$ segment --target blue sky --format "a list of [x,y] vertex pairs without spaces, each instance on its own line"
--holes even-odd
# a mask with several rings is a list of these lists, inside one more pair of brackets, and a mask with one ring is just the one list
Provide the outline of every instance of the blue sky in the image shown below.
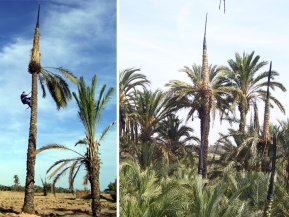
[[[140,68],[152,83],[150,87],[165,89],[164,85],[171,80],[176,79],[187,81],[185,74],[178,71],[184,66],[190,66],[194,63],[201,64],[203,38],[205,17],[208,12],[207,40],[209,64],[227,65],[227,60],[234,57],[236,52],[241,53],[245,52],[250,53],[254,50],[256,55],[260,55],[261,60],[272,61],[273,69],[279,72],[280,76],[276,80],[280,81],[288,88],[289,77],[288,70],[289,31],[288,27],[289,15],[288,11],[289,2],[280,0],[274,1],[267,0],[257,1],[246,0],[240,1],[226,0],[226,14],[223,13],[223,9],[219,10],[219,0],[181,0],[177,1],[165,0],[154,0],[140,1],[122,0],[119,6],[119,35],[118,48],[119,52],[118,61],[119,70],[132,67]],[[271,121],[276,123],[277,119],[283,120],[287,118],[289,110],[288,92],[275,91],[273,94],[278,97],[287,110],[287,115],[283,115],[277,108],[272,110]],[[224,123],[222,125],[216,120],[210,131],[210,145],[218,138],[218,132],[225,132],[229,125]],[[199,120],[195,119],[193,123],[191,121],[187,123],[194,128],[197,136],[199,133]],[[263,109],[260,108],[260,120],[263,124]],[[185,118],[187,112],[180,112],[181,117]],[[268,71],[269,66],[263,68]],[[264,107],[262,102],[259,107]],[[250,117],[249,113],[248,122]]]
[[[98,89],[104,84],[116,88],[116,1],[98,0],[79,1],[73,0],[68,1],[62,0],[40,1],[20,0],[6,1],[0,0],[0,14],[1,18],[0,25],[1,32],[0,41],[0,86],[2,95],[0,103],[0,132],[0,169],[1,173],[0,184],[13,185],[13,175],[19,175],[21,185],[25,185],[26,163],[26,157],[28,138],[30,110],[23,106],[19,98],[22,91],[31,91],[31,75],[26,71],[29,62],[36,19],[38,3],[41,3],[40,26],[41,37],[40,41],[41,61],[43,67],[64,67],[73,72],[78,77],[83,75],[88,84],[95,73],[98,79]],[[37,147],[51,143],[65,144],[70,147],[74,147],[75,142],[85,137],[84,129],[77,114],[76,102],[72,100],[66,109],[58,111],[49,93],[45,99],[41,99],[41,92],[39,88],[38,109],[38,138]],[[102,166],[101,164],[100,185],[102,190],[112,181],[116,178],[116,127],[114,127],[106,137],[100,148]],[[36,184],[41,185],[40,176],[44,178],[47,169],[54,161],[75,156],[71,153],[64,151],[46,151],[37,156],[36,167]],[[104,111],[100,126],[99,131],[116,119],[116,92]],[[82,188],[82,171],[75,184],[76,188]],[[59,182],[58,186],[68,187],[66,176]],[[71,84],[72,91],[76,91],[75,87]],[[78,151],[85,151],[80,146]]]

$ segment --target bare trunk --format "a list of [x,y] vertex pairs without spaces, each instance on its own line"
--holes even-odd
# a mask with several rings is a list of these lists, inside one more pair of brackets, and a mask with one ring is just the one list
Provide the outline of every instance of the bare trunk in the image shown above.
[[121,139],[123,135],[123,125],[124,127],[123,119],[122,115],[121,108],[119,108],[119,139]]
[[203,129],[201,137],[202,142],[203,146],[203,178],[207,178],[208,168],[208,152],[209,140],[210,120],[210,115],[211,101],[212,93],[209,87],[206,87],[204,90],[202,98],[203,102],[203,112],[201,120],[203,123],[202,125]]
[[134,121],[131,121],[130,126],[130,132],[131,130],[130,135],[131,133],[130,137],[130,140],[134,142],[135,141],[134,128]]
[[26,174],[25,195],[24,201],[23,212],[32,214],[35,212],[34,207],[34,185],[35,179],[34,181],[35,173],[35,157],[30,155],[36,150],[37,130],[37,73],[33,73],[32,76],[32,87],[31,108],[31,115],[30,122],[29,137],[28,144],[27,157]]
[[273,202],[274,186],[275,171],[276,153],[277,152],[276,147],[277,149],[276,142],[276,136],[274,136],[273,143],[272,157],[272,161],[271,174],[268,188],[267,197],[267,202],[265,207],[263,216],[266,217],[270,217],[271,215],[271,211]]
[[259,117],[257,105],[255,102],[254,107],[254,128],[255,130],[258,134],[259,136],[260,126],[259,121]]
[[32,80],[31,109],[30,124],[29,135],[27,155],[26,175],[25,194],[24,203],[22,211],[26,213],[33,214],[35,213],[34,204],[34,195],[35,161],[36,157],[31,154],[36,151],[37,131],[37,82],[38,74],[41,70],[40,60],[39,43],[40,39],[39,28],[39,20],[40,6],[39,6],[36,26],[34,36],[31,60],[29,64],[28,70],[32,75]]
[[270,103],[269,98],[270,94],[269,90],[270,84],[270,80],[271,72],[272,62],[270,62],[269,74],[268,77],[267,92],[265,104],[264,119],[263,132],[262,139],[264,143],[263,152],[263,156],[268,156],[269,144],[270,146],[271,141],[269,129],[270,122],[269,124],[270,116]]
[[270,83],[271,72],[272,62],[270,62],[270,66],[269,70],[267,88],[267,92],[266,96],[264,114],[264,118],[263,133],[261,138],[259,142],[261,151],[262,161],[262,170],[268,172],[270,171],[270,167],[269,150],[270,146],[272,142],[269,130],[270,122],[269,124],[270,116],[270,103],[269,99],[270,93],[269,91]]
[[204,163],[203,164],[204,156],[203,158],[204,152],[204,136],[203,138],[204,132],[204,127],[203,112],[204,114],[202,107],[199,111],[200,125],[201,138],[201,142],[199,152],[199,156],[198,169],[198,173],[199,175],[203,175]]
[[245,133],[246,119],[246,109],[244,103],[240,102],[242,103],[238,106],[240,114],[240,119],[239,128],[239,132],[243,134]]
[[287,173],[286,176],[287,174],[286,181],[286,188],[288,193],[289,191],[289,160],[287,160],[286,173]]
[[89,170],[90,174],[89,175],[90,178],[89,179],[91,187],[91,202],[92,216],[95,217],[100,217],[101,208],[100,201],[99,181],[99,169],[100,169],[98,153],[98,147],[95,147],[97,148],[91,150],[89,154],[90,155]]
[[135,143],[139,142],[138,141],[138,128],[137,123],[136,121],[134,126],[135,136]]

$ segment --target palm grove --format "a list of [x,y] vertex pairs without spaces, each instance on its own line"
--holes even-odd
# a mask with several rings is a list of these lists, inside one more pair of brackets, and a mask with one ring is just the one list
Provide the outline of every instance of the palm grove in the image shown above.
[[[96,94],[96,76],[93,77],[91,86],[87,86],[83,78],[77,79],[72,73],[65,69],[61,68],[46,68],[41,66],[40,61],[40,31],[39,18],[40,6],[38,12],[37,21],[35,29],[32,52],[28,70],[32,77],[31,106],[31,113],[29,135],[27,157],[27,168],[23,212],[32,214],[35,212],[34,201],[35,164],[36,154],[48,149],[56,149],[73,150],[63,145],[55,144],[51,144],[44,146],[36,150],[37,138],[37,101],[38,89],[37,85],[39,80],[41,88],[43,92],[43,97],[46,97],[46,89],[48,89],[58,109],[66,107],[68,102],[73,96],[79,109],[78,114],[86,132],[86,137],[78,142],[85,145],[86,149],[84,155],[74,151],[80,156],[71,159],[59,160],[48,169],[48,173],[55,165],[61,164],[50,178],[54,176],[53,186],[60,177],[70,168],[69,185],[73,191],[73,182],[81,167],[88,171],[84,178],[90,183],[91,191],[91,200],[92,216],[100,216],[101,204],[100,206],[99,183],[99,171],[100,167],[99,150],[99,146],[101,141],[114,124],[112,123],[106,127],[99,140],[95,138],[95,136],[103,111],[113,92],[113,88],[107,88],[104,84],[100,92]],[[78,92],[71,94],[66,78],[77,86]],[[51,69],[59,73],[59,74],[47,70]],[[70,166],[66,167],[68,163],[74,162]],[[94,98],[98,94],[98,99]],[[61,172],[57,174],[58,170]]]
[[[261,60],[261,57],[253,52],[240,54],[236,53],[234,58],[228,60],[226,66],[208,65],[208,58],[205,27],[203,46],[202,65],[194,64],[190,67],[185,67],[180,71],[186,74],[189,82],[173,80],[166,84],[167,91],[157,90],[153,91],[149,89],[149,81],[139,69],[131,68],[120,71],[119,88],[119,107],[120,169],[120,210],[121,216],[131,217],[136,216],[196,216],[200,217],[221,216],[288,216],[289,207],[287,202],[289,198],[289,171],[288,148],[289,120],[281,121],[276,125],[270,124],[270,108],[279,109],[285,114],[285,110],[280,101],[271,92],[276,89],[287,91],[282,83],[275,81],[279,74],[272,69],[272,64]],[[222,122],[230,122],[231,126],[226,134],[222,133],[214,145],[209,147],[209,136],[212,120],[218,116]],[[200,120],[200,136],[196,135],[193,129],[187,125]],[[185,125],[178,115],[180,110],[188,112]],[[262,119],[258,108],[264,105],[265,110]],[[253,114],[249,122],[247,122],[249,112]],[[263,128],[259,123],[263,121]]]

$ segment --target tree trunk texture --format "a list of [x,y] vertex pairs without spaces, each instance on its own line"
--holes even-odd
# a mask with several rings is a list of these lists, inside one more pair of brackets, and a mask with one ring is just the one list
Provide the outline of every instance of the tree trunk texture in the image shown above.
[[[201,143],[200,154],[198,155],[202,156],[203,160],[202,176],[206,179],[207,178],[208,168],[208,152],[209,140],[208,142],[210,127],[210,113],[212,101],[212,92],[211,88],[207,85],[204,85],[202,92],[202,105],[200,117],[201,117]],[[199,163],[201,163],[201,158],[199,158]]]
[[135,134],[135,143],[139,142],[138,141],[138,128],[136,120],[135,122],[134,128]]
[[263,134],[260,142],[259,143],[261,144],[262,162],[262,170],[268,172],[270,171],[270,166],[269,149],[272,142],[269,130],[270,122],[270,103],[269,99],[270,93],[269,86],[270,88],[270,82],[271,72],[272,62],[270,62],[270,67],[268,76],[267,91],[266,96],[264,113],[264,117]]
[[204,152],[203,154],[204,146],[204,141],[203,137],[204,133],[204,125],[203,114],[204,113],[203,110],[202,106],[199,110],[200,122],[201,141],[199,152],[199,156],[198,169],[198,173],[199,175],[203,175],[203,171],[204,167],[203,163],[204,157],[203,159]]
[[260,126],[259,121],[259,117],[257,105],[255,102],[254,107],[254,128],[255,130],[258,134],[259,136]]
[[29,135],[27,155],[26,175],[25,194],[24,203],[22,211],[26,213],[33,214],[35,213],[34,204],[34,193],[35,163],[36,157],[31,155],[35,152],[36,148],[37,134],[37,82],[38,74],[41,70],[40,59],[40,51],[39,46],[40,38],[39,21],[40,5],[38,11],[37,21],[34,34],[33,47],[32,49],[31,60],[29,64],[28,71],[32,74],[31,107],[30,124]]
[[246,133],[245,132],[246,120],[246,109],[244,105],[244,103],[242,103],[237,107],[239,108],[240,116],[239,131],[242,134]]
[[119,139],[122,138],[124,129],[124,123],[125,125],[124,120],[121,110],[121,108],[119,108]]
[[272,142],[269,130],[269,128],[270,122],[269,124],[270,117],[269,102],[268,98],[266,101],[264,115],[264,119],[263,134],[261,139],[262,157],[264,158],[268,158],[269,152],[269,147]]
[[130,126],[130,140],[134,142],[135,141],[134,128],[134,121],[131,121]]
[[276,155],[277,151],[276,136],[274,136],[272,148],[272,163],[270,179],[267,194],[267,203],[266,203],[263,216],[266,217],[271,217],[271,213],[273,201],[274,190],[275,172]]
[[34,209],[34,185],[35,179],[34,181],[35,173],[35,161],[36,157],[30,155],[36,150],[37,130],[37,73],[33,73],[32,76],[32,87],[31,108],[31,113],[30,122],[29,137],[28,144],[27,157],[26,174],[25,195],[24,201],[23,212],[27,213],[34,214],[35,210]]
[[286,187],[288,193],[289,191],[289,162],[287,159],[286,174],[287,172],[286,183]]
[[90,164],[89,169],[90,173],[89,175],[90,179],[91,191],[91,202],[92,216],[95,217],[100,217],[101,209],[100,200],[99,181],[99,171],[100,167],[98,153],[98,147],[94,148],[91,149],[89,154],[90,156],[90,160],[89,164]]

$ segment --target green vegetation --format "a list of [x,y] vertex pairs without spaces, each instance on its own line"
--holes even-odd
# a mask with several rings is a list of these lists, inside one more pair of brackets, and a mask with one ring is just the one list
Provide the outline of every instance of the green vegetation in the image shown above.
[[[272,70],[272,62],[268,71],[262,72],[268,61],[261,61],[259,56],[252,52],[248,54],[244,52],[242,56],[236,52],[235,59],[228,59],[229,66],[209,66],[205,34],[203,46],[203,60],[202,65],[193,64],[191,68],[186,66],[181,71],[187,74],[188,81],[172,80],[166,86],[170,88],[166,91],[157,90],[153,91],[149,89],[149,80],[137,69],[126,69],[120,73],[119,93],[120,149],[120,216],[127,217],[144,216],[148,217],[159,216],[225,217],[238,216],[288,216],[289,182],[289,162],[288,158],[289,136],[289,120],[280,122],[276,125],[270,125],[270,110],[275,104],[282,112],[286,112],[281,102],[269,92],[276,89],[286,91],[285,87],[277,81],[278,73]],[[227,129],[227,133],[220,133],[220,137],[210,148],[208,142],[211,122],[215,117],[219,117],[221,121],[226,121],[231,124],[231,128]],[[260,102],[265,103],[263,128],[260,127],[259,112]],[[199,120],[200,122],[200,136],[194,134],[194,130],[187,125]],[[180,111],[187,112],[186,122],[182,121],[179,116]],[[248,124],[247,115],[251,108],[254,116]]]

